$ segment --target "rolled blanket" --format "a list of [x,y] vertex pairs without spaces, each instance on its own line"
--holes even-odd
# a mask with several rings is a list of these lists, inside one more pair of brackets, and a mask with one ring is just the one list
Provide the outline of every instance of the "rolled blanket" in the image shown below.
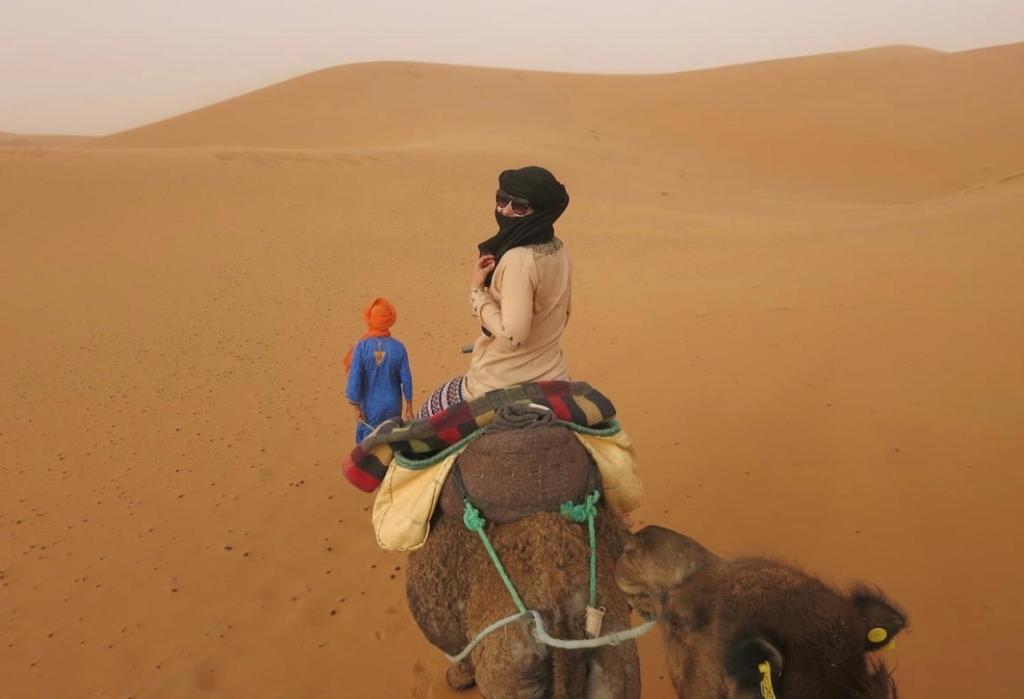
[[360,443],[343,462],[343,474],[354,486],[366,492],[373,492],[381,483],[396,452],[403,455],[420,458],[442,451],[470,438],[494,421],[498,409],[505,405],[534,403],[550,409],[558,420],[586,427],[598,426],[616,415],[614,407],[609,399],[585,382],[552,381],[524,384],[491,391],[473,400],[457,404],[426,419],[404,423],[398,419],[386,421]]
[[495,419],[482,430],[486,434],[492,434],[498,432],[516,431],[523,429],[532,429],[555,424],[555,416],[551,410],[532,404],[521,404],[515,403],[499,407],[495,412]]

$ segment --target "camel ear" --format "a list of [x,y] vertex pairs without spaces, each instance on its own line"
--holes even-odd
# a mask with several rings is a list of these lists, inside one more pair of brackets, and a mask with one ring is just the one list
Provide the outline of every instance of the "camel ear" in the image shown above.
[[864,640],[866,651],[874,651],[886,646],[908,625],[906,616],[899,607],[889,600],[880,591],[861,586],[855,589],[850,596],[851,601],[865,622],[866,634]]
[[634,598],[636,611],[653,616],[657,615],[661,601],[667,592],[697,571],[718,561],[717,557],[694,540],[668,529],[656,526],[648,526],[633,535],[626,545],[616,567],[616,581],[623,591]]
[[730,646],[727,657],[726,668],[728,675],[732,677],[742,692],[748,692],[758,697],[763,676],[761,668],[765,662],[769,665],[773,683],[777,686],[782,676],[785,660],[780,650],[762,635],[742,636]]

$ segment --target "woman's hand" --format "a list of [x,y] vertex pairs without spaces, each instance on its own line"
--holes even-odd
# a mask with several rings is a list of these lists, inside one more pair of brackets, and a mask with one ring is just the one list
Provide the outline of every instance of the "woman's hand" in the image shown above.
[[474,263],[471,281],[471,286],[475,288],[484,286],[487,275],[491,273],[495,268],[495,259],[494,255],[486,254],[479,257]]
[[414,421],[414,414],[413,403],[410,401],[405,401],[405,407],[404,416],[407,421]]

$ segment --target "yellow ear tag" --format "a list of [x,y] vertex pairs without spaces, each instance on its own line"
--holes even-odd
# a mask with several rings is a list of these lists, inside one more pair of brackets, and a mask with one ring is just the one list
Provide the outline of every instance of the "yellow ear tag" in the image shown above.
[[771,678],[771,667],[769,661],[764,661],[757,666],[762,675],[760,688],[762,699],[776,699]]
[[869,641],[876,644],[884,642],[888,636],[888,632],[883,627],[875,627],[870,629],[867,635]]

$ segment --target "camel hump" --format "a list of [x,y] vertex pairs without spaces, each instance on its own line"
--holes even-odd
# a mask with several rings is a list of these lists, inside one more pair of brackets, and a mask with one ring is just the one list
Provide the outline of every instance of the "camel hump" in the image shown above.
[[558,512],[562,504],[568,501],[580,502],[589,492],[600,487],[600,477],[589,453],[569,429],[556,424],[541,413],[530,414],[528,409],[516,406],[516,410],[500,415],[482,436],[470,443],[459,457],[442,490],[439,506],[441,512],[461,517],[466,495],[489,522],[509,523],[539,512]]

